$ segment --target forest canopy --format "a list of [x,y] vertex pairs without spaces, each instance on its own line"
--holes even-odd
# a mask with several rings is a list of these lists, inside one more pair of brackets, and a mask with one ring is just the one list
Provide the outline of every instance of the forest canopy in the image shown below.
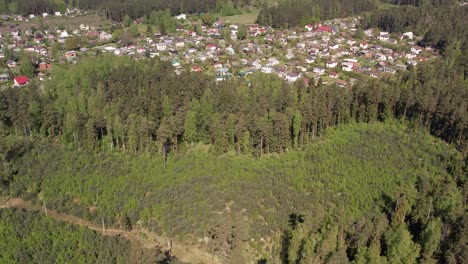
[[[216,238],[206,245],[209,250],[215,248],[225,263],[246,257],[256,259],[243,251],[249,248],[273,261],[281,258],[290,261],[300,259],[303,264],[313,259],[323,263],[331,255],[337,255],[344,262],[366,263],[365,259],[381,258],[393,263],[404,257],[414,260],[463,261],[465,257],[467,219],[464,213],[464,199],[466,187],[466,170],[461,153],[418,129],[412,129],[400,124],[366,123],[341,126],[328,132],[318,141],[303,150],[256,159],[246,156],[219,156],[215,153],[208,153],[202,144],[191,151],[170,156],[167,163],[151,154],[95,153],[83,150],[73,150],[53,144],[24,141],[9,144],[3,147],[10,175],[2,180],[6,194],[35,201],[40,197],[50,208],[75,215],[99,224],[102,218],[110,226],[118,226],[124,216],[134,228],[145,227],[160,234],[191,241],[216,233]],[[301,242],[307,250],[301,254]]]

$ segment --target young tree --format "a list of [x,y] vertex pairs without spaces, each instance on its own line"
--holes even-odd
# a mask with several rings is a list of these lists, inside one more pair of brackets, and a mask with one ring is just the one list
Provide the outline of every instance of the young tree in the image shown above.
[[124,26],[127,27],[129,27],[133,22],[133,20],[129,17],[131,16],[126,15],[123,17],[123,21],[122,21]]
[[77,36],[73,36],[68,38],[65,40],[65,49],[68,50],[77,50],[79,47],[79,38]]
[[385,242],[387,246],[386,255],[388,259],[389,263],[416,263],[419,256],[420,250],[420,246],[413,241],[411,233],[408,230],[406,224],[403,223],[391,229],[385,237]]
[[20,61],[20,73],[28,77],[32,77],[34,74],[34,67],[29,56],[27,54],[23,53],[21,56]]
[[246,39],[247,35],[247,30],[245,26],[246,25],[241,25],[238,30],[237,34],[237,38],[241,40],[242,40]]
[[294,147],[297,148],[299,140],[299,136],[302,130],[302,122],[303,118],[299,110],[296,110],[293,117],[293,127],[294,143]]
[[212,26],[213,24],[216,20],[216,18],[210,13],[207,13],[203,14],[201,18],[203,23],[208,26]]

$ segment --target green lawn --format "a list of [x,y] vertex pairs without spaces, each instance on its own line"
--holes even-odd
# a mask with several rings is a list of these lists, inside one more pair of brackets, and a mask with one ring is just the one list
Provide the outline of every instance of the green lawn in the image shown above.
[[244,24],[246,25],[255,23],[259,12],[259,10],[253,8],[251,13],[246,13],[238,15],[230,16],[219,16],[219,18],[223,20],[227,23],[236,24]]

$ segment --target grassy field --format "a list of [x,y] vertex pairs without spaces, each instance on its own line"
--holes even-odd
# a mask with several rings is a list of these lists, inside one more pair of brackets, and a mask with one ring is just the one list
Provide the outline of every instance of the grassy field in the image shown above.
[[220,16],[218,17],[228,23],[239,24],[243,24],[247,25],[250,24],[254,24],[257,18],[259,11],[260,10],[254,9],[253,8],[251,13],[246,13],[238,15],[230,16]]

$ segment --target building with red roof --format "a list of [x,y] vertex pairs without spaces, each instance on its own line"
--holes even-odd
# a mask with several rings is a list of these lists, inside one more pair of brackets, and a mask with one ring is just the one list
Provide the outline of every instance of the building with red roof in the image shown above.
[[14,80],[15,86],[23,86],[27,84],[28,84],[29,80],[26,76],[22,75],[21,76],[15,77]]

